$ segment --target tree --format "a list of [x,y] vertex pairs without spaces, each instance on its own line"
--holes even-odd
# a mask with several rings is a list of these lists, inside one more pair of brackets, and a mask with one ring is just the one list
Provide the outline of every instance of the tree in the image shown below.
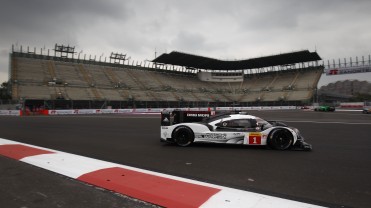
[[0,87],[0,99],[11,99],[11,95],[9,94],[8,87],[8,85],[9,87],[8,82],[3,82]]

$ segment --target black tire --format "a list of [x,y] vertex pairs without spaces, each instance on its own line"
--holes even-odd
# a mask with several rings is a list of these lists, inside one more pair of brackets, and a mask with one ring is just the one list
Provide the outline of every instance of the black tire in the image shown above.
[[181,127],[177,127],[173,132],[172,137],[173,138],[175,143],[179,146],[186,147],[184,146],[188,146],[193,143],[194,139],[194,134],[192,130],[188,127],[184,126],[179,126]]
[[285,129],[275,129],[269,134],[268,139],[268,145],[272,148],[278,150],[285,150],[291,147],[293,143],[293,136],[291,132],[289,130]]

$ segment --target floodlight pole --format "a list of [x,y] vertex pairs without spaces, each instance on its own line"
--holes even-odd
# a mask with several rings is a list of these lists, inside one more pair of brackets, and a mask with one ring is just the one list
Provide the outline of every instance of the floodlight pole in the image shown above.
[[[68,58],[68,55],[71,54],[72,54],[72,58],[73,58],[75,51],[75,47],[70,46],[68,45],[69,46],[55,44],[54,53],[54,55],[55,57],[57,52],[60,53],[60,57],[63,58]],[[65,56],[63,55],[66,54]]]
[[[121,64],[121,62],[122,60],[124,65],[125,64],[125,60],[129,60],[126,58],[127,54],[123,54],[115,53],[111,52],[110,59],[110,63],[111,63],[113,59],[114,64],[115,63]],[[118,62],[115,61],[118,60]]]

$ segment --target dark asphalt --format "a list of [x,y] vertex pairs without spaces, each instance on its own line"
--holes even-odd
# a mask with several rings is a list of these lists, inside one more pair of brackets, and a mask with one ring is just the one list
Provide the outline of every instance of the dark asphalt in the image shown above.
[[[307,142],[313,145],[313,151],[309,152],[297,151],[277,151],[261,148],[221,145],[196,145],[184,148],[159,142],[160,130],[159,124],[160,120],[158,115],[136,115],[74,116],[44,117],[0,117],[0,138],[4,138],[76,154],[127,165],[230,187],[332,207],[371,207],[371,183],[369,179],[371,174],[371,115],[366,115],[359,112],[333,112],[277,111],[253,111],[252,114],[259,116],[268,120],[281,120],[292,126],[296,127],[301,131]],[[6,183],[1,179],[0,191],[5,193],[0,196],[0,204],[11,199],[8,192],[13,193],[21,186],[23,191],[28,187],[43,186],[44,182],[38,183],[32,180],[23,179],[22,174],[12,174],[9,180],[16,180],[20,177],[23,183]],[[55,177],[62,181],[76,182],[41,169],[28,167],[24,169],[24,164],[0,156],[0,172],[5,172],[10,168],[22,172],[31,169],[39,175],[48,173],[51,181]],[[67,203],[72,200],[68,198],[70,190],[62,186],[58,188],[61,199]],[[17,197],[28,199],[25,191]],[[3,164],[8,164],[9,168],[3,168]],[[47,190],[41,193],[49,195]],[[107,205],[100,207],[116,207]],[[86,188],[84,184],[77,184]],[[93,187],[86,187],[96,191]],[[82,196],[79,200],[85,200]]]
[[155,206],[145,203],[105,190],[93,187],[75,180],[38,168],[22,162],[0,156],[0,206],[3,208],[85,208],[124,208],[131,207],[135,208],[150,207],[155,207]]

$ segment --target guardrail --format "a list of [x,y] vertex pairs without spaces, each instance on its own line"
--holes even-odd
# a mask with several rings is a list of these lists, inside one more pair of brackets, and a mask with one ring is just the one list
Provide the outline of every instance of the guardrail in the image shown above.
[[148,108],[126,109],[79,109],[57,110],[39,110],[35,112],[18,110],[0,110],[0,116],[17,116],[40,115],[50,116],[59,115],[84,115],[91,114],[89,115],[100,114],[159,114],[165,110],[170,111],[174,110],[193,111],[240,111],[263,110],[293,110],[298,109],[309,110],[313,110],[313,106],[308,106],[305,108],[294,106],[253,106],[251,107],[217,107],[213,108],[209,107],[193,108]]
[[237,110],[235,111],[254,110],[292,110],[298,108],[295,106],[274,106],[270,107],[266,106],[257,106],[253,107],[220,107],[212,108],[208,107],[200,108],[148,108],[126,109],[80,109],[58,110],[39,110],[35,112],[18,110],[0,110],[0,115],[15,116],[39,115],[75,115],[98,114],[143,114],[160,113],[165,110],[171,111],[177,109],[177,110],[192,111],[209,111],[213,110],[218,111],[232,111]]

